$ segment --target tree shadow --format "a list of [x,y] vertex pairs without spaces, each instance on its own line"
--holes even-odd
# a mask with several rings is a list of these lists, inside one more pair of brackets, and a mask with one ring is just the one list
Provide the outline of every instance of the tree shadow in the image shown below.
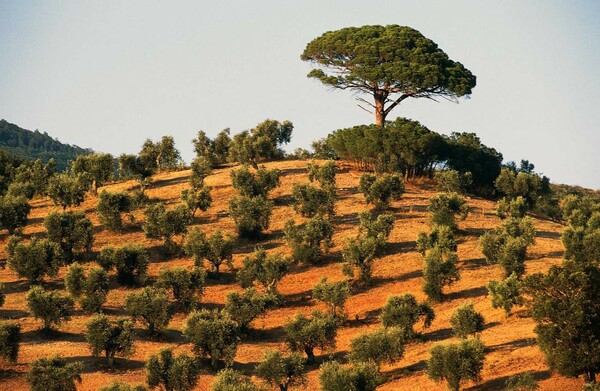
[[561,234],[557,232],[543,231],[537,231],[536,233],[536,237],[540,238],[555,239],[559,239],[561,238]]
[[545,380],[551,377],[551,373],[548,369],[544,371],[528,371],[517,374],[510,376],[504,376],[488,380],[484,382],[477,384],[465,389],[466,391],[487,390],[496,390],[500,391],[505,389],[506,383],[510,377],[526,373],[528,372],[532,374],[535,380],[540,381]]
[[483,287],[478,287],[470,288],[459,291],[449,293],[444,295],[444,300],[449,301],[461,298],[473,298],[482,296],[486,296],[488,292],[486,286],[481,286]]
[[451,328],[442,328],[444,329],[440,329],[427,333],[423,333],[421,337],[425,340],[432,341],[439,341],[448,339],[452,337],[453,337],[453,332]]
[[354,213],[350,213],[341,215],[336,215],[332,218],[332,222],[335,224],[352,225],[358,225],[360,221],[359,220],[358,213],[356,212],[352,212]]
[[171,186],[183,183],[185,182],[189,182],[190,177],[188,174],[187,176],[183,176],[174,178],[162,179],[157,179],[153,180],[147,188],[148,189],[155,189],[160,188],[166,186]]
[[535,345],[537,340],[534,338],[521,338],[515,340],[494,345],[487,346],[486,348],[490,351],[511,351],[515,349],[522,348]]
[[299,292],[292,294],[284,296],[284,302],[283,307],[288,308],[301,307],[306,306],[312,302],[312,289],[309,289],[302,292]]
[[462,267],[466,270],[471,270],[481,268],[479,267],[489,266],[489,265],[485,259],[486,258],[471,258],[473,259],[469,259],[462,261],[463,266]]
[[427,368],[427,360],[421,360],[417,362],[407,366],[398,368],[388,371],[381,373],[386,377],[387,381],[393,380],[397,380],[410,375],[411,374],[417,372],[424,372]]
[[380,322],[381,308],[370,310],[364,313],[362,317],[358,314],[355,315],[353,319],[349,319],[346,321],[346,325],[351,328],[361,327],[362,326],[369,325]]
[[416,241],[407,241],[405,242],[391,242],[386,245],[383,252],[387,255],[394,254],[411,252],[416,250]]
[[12,310],[4,309],[0,309],[0,317],[7,320],[15,320],[25,318],[29,316],[29,312],[22,310],[18,310],[14,309]]
[[69,342],[78,343],[86,342],[85,335],[77,333],[65,332],[58,330],[54,330],[45,331],[41,329],[35,329],[21,333],[22,341],[33,342],[48,342],[65,341]]

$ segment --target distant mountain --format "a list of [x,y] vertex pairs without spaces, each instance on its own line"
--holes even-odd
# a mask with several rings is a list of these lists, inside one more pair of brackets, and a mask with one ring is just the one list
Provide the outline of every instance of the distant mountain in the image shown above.
[[52,158],[56,161],[57,169],[61,171],[65,169],[69,160],[74,160],[79,155],[88,154],[94,151],[90,149],[85,149],[75,145],[64,144],[48,135],[46,132],[41,133],[37,130],[33,131],[21,128],[2,119],[0,122],[0,149],[20,158],[30,160],[40,159],[45,162]]

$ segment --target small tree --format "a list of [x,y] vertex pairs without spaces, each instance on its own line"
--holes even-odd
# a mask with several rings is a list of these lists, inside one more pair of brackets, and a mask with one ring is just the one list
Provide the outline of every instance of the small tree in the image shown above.
[[163,288],[171,290],[176,301],[187,311],[189,311],[195,308],[203,291],[205,279],[203,270],[196,267],[191,271],[181,267],[169,269],[162,269],[159,274],[158,285]]
[[76,263],[71,265],[68,269],[64,279],[67,292],[74,298],[78,299],[83,310],[89,312],[100,312],[108,294],[109,288],[109,278],[107,272],[103,269],[97,267],[90,269],[87,279],[82,266]]
[[34,286],[29,291],[27,295],[27,301],[28,307],[35,319],[39,319],[43,321],[43,332],[49,332],[53,327],[57,327],[65,321],[69,321],[71,318],[70,314],[73,309],[73,300],[69,297],[63,296],[56,291],[46,292],[41,286]]
[[360,220],[358,237],[371,238],[375,240],[377,247],[377,251],[381,250],[385,246],[393,228],[394,220],[394,216],[390,214],[379,214],[376,216],[369,212],[362,212],[358,215]]
[[67,207],[74,206],[79,206],[84,201],[85,195],[90,186],[91,180],[89,174],[85,173],[76,174],[66,173],[59,173],[61,174],[56,174],[49,179],[47,193],[56,206],[61,206],[64,211]]
[[228,128],[223,130],[212,140],[206,136],[205,131],[199,131],[197,137],[192,140],[195,152],[198,158],[204,158],[211,163],[211,167],[217,167],[227,161],[231,139],[229,135],[230,131]]
[[280,182],[280,174],[278,170],[274,169],[258,168],[255,173],[250,172],[249,167],[245,165],[236,170],[232,170],[230,174],[233,188],[242,196],[251,197],[256,197],[260,196],[266,198],[269,192],[279,186]]
[[238,162],[244,164],[250,164],[256,169],[258,169],[258,163],[262,161],[280,159],[284,157],[284,151],[279,147],[290,142],[293,129],[293,124],[289,121],[280,122],[275,120],[267,119],[249,131],[244,131],[237,134],[233,137],[229,150],[229,161]]
[[417,251],[424,255],[425,255],[426,251],[436,247],[445,251],[450,251],[457,252],[457,241],[456,241],[453,228],[443,225],[435,225],[429,234],[423,232],[419,232],[416,242]]
[[278,255],[268,255],[264,249],[259,248],[250,256],[246,256],[243,261],[243,267],[237,272],[237,281],[244,287],[250,287],[256,282],[262,286],[265,292],[271,295],[277,296],[277,285],[282,278],[288,273],[290,264],[288,260]]
[[493,308],[503,308],[507,316],[510,316],[510,313],[513,306],[518,305],[524,305],[524,299],[521,295],[521,282],[520,282],[517,274],[513,273],[508,277],[501,281],[491,280],[487,286],[488,292],[491,297],[491,303]]
[[342,250],[344,261],[342,272],[349,277],[354,277],[354,269],[358,269],[359,274],[358,279],[363,285],[369,285],[372,280],[372,265],[376,255],[378,247],[378,243],[376,239],[371,237],[359,237],[354,240],[349,240]]
[[44,221],[44,225],[47,231],[49,240],[59,245],[62,251],[63,257],[66,262],[71,262],[75,256],[75,251],[90,253],[94,241],[93,230],[93,225],[83,212],[75,212],[71,211],[65,212],[59,212],[53,211],[48,214]]
[[379,368],[383,362],[392,363],[402,358],[404,351],[404,331],[398,328],[392,327],[382,329],[369,333],[364,333],[353,339],[350,343],[350,360],[354,362],[374,362]]
[[246,288],[241,294],[238,292],[231,292],[227,294],[227,301],[224,309],[233,321],[234,320],[238,324],[241,331],[247,332],[252,321],[266,312],[266,310],[277,302],[277,298],[265,293],[261,294],[251,287],[252,288]]
[[136,180],[139,182],[141,193],[149,183],[151,176],[157,171],[156,162],[153,157],[146,154],[140,156],[127,154],[121,154],[118,159],[118,174],[120,179],[127,179],[131,178]]
[[4,195],[6,196],[0,197],[0,227],[7,230],[10,235],[14,234],[18,230],[26,226],[31,208],[26,197],[20,196]]
[[20,277],[27,278],[30,285],[38,283],[45,276],[53,277],[57,275],[59,266],[62,264],[62,260],[60,248],[55,244],[46,239],[38,239],[35,237],[28,243],[23,242],[20,238],[14,236],[9,238],[6,249],[8,257],[7,261],[9,268],[17,273]]
[[186,325],[183,331],[184,336],[193,346],[194,352],[201,357],[209,357],[214,368],[219,360],[223,360],[226,366],[231,366],[237,350],[238,345],[240,341],[238,326],[236,322],[232,320],[226,312],[222,311],[211,311],[204,309],[200,311],[195,311],[190,314],[186,320]]
[[364,194],[367,204],[373,204],[375,208],[381,210],[389,208],[391,200],[399,200],[404,192],[404,185],[401,178],[396,174],[384,174],[380,176],[377,176],[373,174],[366,173],[361,176],[359,182],[359,191]]
[[34,361],[30,364],[30,368],[27,374],[27,380],[32,391],[76,391],[76,382],[81,383],[81,374],[83,370],[83,363],[79,361],[68,363],[63,359],[58,356],[51,358],[42,358]]
[[444,225],[449,227],[452,229],[456,229],[456,225],[455,216],[457,215],[464,220],[468,216],[469,209],[465,199],[460,195],[456,193],[440,193],[430,199],[428,209],[431,214],[431,225]]
[[158,239],[164,240],[164,244],[168,251],[172,251],[176,246],[173,240],[173,236],[187,233],[187,227],[191,222],[192,215],[186,206],[181,205],[172,210],[167,210],[163,203],[158,203],[148,207],[144,212],[146,219],[143,228],[147,238]]
[[195,188],[182,190],[181,197],[181,201],[188,207],[190,211],[192,216],[194,216],[197,210],[205,211],[209,208],[212,203],[212,198],[210,194],[210,189],[206,186],[202,186],[202,187],[194,189]]
[[128,214],[131,222],[134,218],[131,213],[134,207],[134,202],[131,196],[125,192],[114,192],[114,193],[104,190],[100,192],[98,205],[96,209],[101,223],[109,230],[117,232],[122,230],[123,226],[122,214]]
[[451,390],[456,391],[460,390],[461,383],[468,380],[475,382],[481,381],[481,374],[485,357],[485,347],[479,339],[472,339],[468,340],[464,340],[459,343],[453,344],[437,344],[432,347],[430,351],[431,355],[427,364],[427,371],[430,378],[437,382],[445,380]]
[[260,388],[249,379],[233,369],[227,368],[219,371],[211,386],[211,391],[264,391],[264,389]]
[[191,166],[191,171],[190,182],[192,189],[198,189],[204,187],[204,179],[209,176],[212,172],[212,166],[210,161],[204,157],[198,157],[192,161]]
[[17,362],[21,339],[21,326],[15,323],[6,321],[0,321],[0,357],[4,358],[6,361],[14,363]]
[[318,310],[313,312],[311,318],[307,318],[302,313],[297,313],[294,318],[288,321],[284,328],[286,335],[286,340],[290,347],[294,351],[303,351],[307,356],[309,364],[315,361],[314,349],[318,348],[322,350],[335,348],[338,324],[336,319]]
[[326,277],[322,277],[321,281],[316,285],[312,291],[312,297],[326,304],[330,316],[340,320],[346,319],[345,304],[351,293],[349,285],[347,281],[329,282]]
[[200,367],[199,362],[186,354],[182,354],[176,357],[171,347],[161,349],[159,353],[150,357],[146,365],[147,381],[149,387],[154,388],[162,386],[165,391],[190,391],[194,389],[197,383]]
[[142,385],[131,385],[127,383],[123,383],[117,382],[116,381],[107,386],[108,387],[103,387],[98,391],[147,391],[146,387]]
[[435,318],[434,310],[427,304],[423,303],[419,304],[416,299],[412,294],[405,294],[401,296],[389,296],[386,303],[381,312],[381,319],[383,326],[387,328],[392,327],[396,327],[402,331],[405,341],[409,341],[413,339],[418,335],[414,330],[414,325],[422,318],[425,329],[429,327]]
[[302,216],[307,217],[312,217],[318,215],[324,215],[333,216],[335,212],[335,193],[329,189],[324,189],[313,186],[309,184],[294,184],[292,187],[292,197],[294,201],[294,210]]
[[498,201],[496,214],[503,219],[507,217],[516,218],[521,218],[525,217],[528,208],[526,202],[524,198],[520,196],[513,199],[510,199],[506,197]]
[[236,225],[239,236],[244,238],[255,239],[261,236],[263,231],[268,229],[272,212],[273,203],[262,197],[256,197],[252,198],[240,196],[231,198],[229,204],[230,214]]
[[169,310],[169,300],[165,290],[153,287],[145,287],[139,292],[130,293],[126,298],[125,305],[126,310],[130,313],[134,321],[141,321],[147,327],[150,334],[154,338],[158,337],[167,326],[171,317]]
[[114,179],[114,172],[115,160],[112,155],[104,153],[93,153],[91,154],[81,155],[77,156],[76,160],[72,163],[72,171],[75,175],[85,173],[89,175],[91,179],[91,185],[94,192],[96,192],[99,187]]
[[134,334],[133,325],[128,319],[120,319],[112,323],[106,315],[97,314],[88,321],[87,326],[86,339],[94,356],[104,353],[109,367],[113,367],[115,356],[128,357],[133,353],[134,343]]
[[109,270],[115,268],[117,272],[117,279],[120,284],[131,285],[144,283],[149,263],[148,249],[144,246],[131,244],[125,244],[124,246],[116,248],[114,247],[106,247],[101,250],[98,258],[98,262],[105,270]]
[[466,302],[457,308],[452,315],[450,321],[454,335],[462,339],[464,339],[471,335],[475,335],[483,331],[485,324],[484,318],[479,312],[475,311],[474,306],[472,302]]
[[469,172],[461,173],[457,170],[449,169],[435,172],[434,178],[436,182],[436,189],[441,192],[452,193],[465,194],[472,184],[473,180],[472,174]]
[[319,379],[322,391],[336,391],[340,390],[359,391],[375,391],[385,381],[381,375],[377,366],[374,362],[357,362],[349,367],[344,367],[336,361],[327,361],[320,366]]
[[535,391],[539,389],[539,387],[536,380],[531,372],[525,372],[509,377],[506,382],[504,389],[504,391]]
[[297,226],[292,219],[287,220],[284,228],[284,232],[288,244],[292,249],[294,261],[316,264],[325,252],[328,252],[329,248],[333,245],[332,240],[334,231],[331,223],[318,214],[312,218],[303,226]]
[[424,280],[423,290],[428,295],[429,299],[435,302],[441,301],[443,296],[443,287],[451,285],[460,279],[460,276],[457,264],[458,260],[456,253],[452,252],[442,251],[438,248],[434,248],[427,253],[425,257],[423,274]]
[[229,236],[224,235],[220,230],[215,230],[208,238],[205,233],[199,228],[193,228],[186,236],[184,244],[184,249],[188,256],[193,256],[196,267],[202,267],[205,258],[211,265],[215,278],[219,278],[219,272],[220,266],[224,263],[231,269],[233,266],[232,262],[233,256],[234,239]]
[[65,287],[68,293],[75,298],[79,298],[82,294],[84,289],[85,279],[85,271],[83,267],[78,263],[73,263],[68,267],[65,275],[64,280]]
[[336,178],[338,167],[335,161],[330,160],[321,165],[317,164],[316,162],[312,161],[307,163],[307,169],[308,179],[312,182],[318,182],[323,189],[328,189],[335,188]]
[[306,369],[304,363],[304,359],[299,353],[293,353],[287,356],[283,356],[279,351],[273,350],[267,350],[263,356],[263,360],[257,365],[256,370],[257,375],[265,380],[270,386],[279,387],[280,391],[286,391],[291,387],[302,387],[307,385]]

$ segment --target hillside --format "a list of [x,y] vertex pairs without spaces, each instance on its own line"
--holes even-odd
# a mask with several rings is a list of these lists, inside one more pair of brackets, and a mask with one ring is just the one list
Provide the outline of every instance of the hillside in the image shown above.
[[48,135],[46,132],[42,133],[37,130],[33,131],[21,128],[2,119],[0,122],[0,149],[23,159],[30,160],[41,159],[44,163],[51,159],[56,160],[57,169],[61,171],[65,169],[69,160],[74,160],[79,155],[86,154],[92,152],[90,149],[86,149],[73,145],[64,144]]
[[[517,309],[508,319],[502,310],[492,310],[486,288],[488,280],[502,277],[501,267],[486,264],[478,246],[478,237],[487,230],[496,227],[500,221],[495,214],[495,202],[470,197],[469,202],[472,211],[466,220],[459,223],[461,234],[458,249],[461,280],[449,289],[446,301],[433,306],[437,317],[429,329],[416,328],[423,333],[423,341],[407,345],[404,357],[393,365],[383,365],[382,372],[390,378],[380,390],[446,390],[445,384],[437,384],[430,380],[425,372],[429,349],[434,342],[453,340],[449,319],[455,307],[470,299],[485,317],[486,327],[480,337],[488,349],[481,383],[471,389],[501,389],[509,376],[532,370],[542,390],[575,390],[581,388],[581,382],[551,374],[535,342],[534,325],[524,309]],[[0,269],[0,281],[6,285],[6,303],[0,310],[0,317],[14,319],[22,325],[24,336],[17,365],[0,364],[4,378],[0,383],[1,390],[27,389],[25,375],[30,361],[59,353],[70,361],[84,361],[85,367],[80,390],[95,390],[113,380],[145,383],[144,362],[165,345],[176,346],[176,352],[192,352],[182,336],[185,314],[175,314],[162,341],[152,341],[139,324],[134,354],[128,359],[118,359],[115,370],[105,369],[103,357],[92,357],[86,344],[84,332],[87,316],[78,310],[53,339],[44,339],[38,330],[41,324],[29,315],[24,297],[29,286],[11,271]],[[396,221],[385,254],[374,262],[374,285],[366,289],[354,288],[347,304],[348,321],[339,331],[335,352],[315,352],[320,363],[330,354],[342,360],[352,338],[365,331],[379,327],[378,315],[387,297],[392,294],[413,293],[419,301],[426,299],[422,291],[422,256],[415,251],[415,238],[420,231],[428,230],[426,206],[435,191],[425,183],[409,183],[403,199],[391,205]],[[310,299],[310,292],[323,276],[336,281],[345,278],[341,271],[341,248],[345,240],[356,233],[359,213],[367,208],[363,196],[357,190],[360,173],[343,164],[337,178],[338,201],[336,207],[334,245],[324,264],[311,267],[296,265],[280,285],[280,291],[285,297],[285,305],[254,322],[252,327],[258,330],[251,339],[245,338],[238,350],[234,367],[250,375],[266,348],[286,349],[282,325],[298,311],[308,314],[321,305]],[[270,194],[275,207],[266,239],[260,242],[239,241],[234,257],[234,268],[239,268],[243,257],[259,245],[271,252],[289,253],[282,231],[286,219],[293,217],[299,222],[305,220],[293,212],[290,197],[292,184],[308,182],[305,161],[268,162],[267,167],[281,170],[281,186]],[[142,212],[135,212],[136,225],[118,236],[103,230],[94,211],[98,199],[90,194],[79,210],[85,211],[95,226],[94,254],[105,245],[132,242],[145,244],[151,248],[150,276],[155,277],[163,267],[191,266],[194,261],[185,257],[167,259],[160,253],[160,241],[146,239],[141,228]],[[228,202],[233,193],[228,167],[214,171],[205,181],[212,191],[213,205],[195,218],[193,224],[201,227],[208,233],[218,228],[233,233],[236,227],[228,214]],[[527,273],[545,270],[561,261],[563,249],[560,239],[561,224],[534,218],[538,235],[527,262]],[[148,196],[176,205],[181,191],[188,187],[189,170],[157,175],[147,191]],[[201,303],[208,308],[219,308],[224,304],[226,292],[240,289],[231,270],[224,267],[224,276],[219,280],[209,280]],[[33,200],[33,207],[25,235],[43,233],[43,219],[54,207],[49,199]],[[123,306],[125,296],[134,289],[120,287],[113,278],[105,312],[112,317],[126,316]],[[197,390],[207,390],[214,373],[204,367]],[[308,390],[318,390],[318,366],[310,368]],[[47,284],[53,288],[63,290],[64,266],[58,276]],[[129,189],[137,184],[130,181],[106,186],[106,190]],[[0,238],[0,258],[5,259],[4,246],[8,237],[4,232]]]

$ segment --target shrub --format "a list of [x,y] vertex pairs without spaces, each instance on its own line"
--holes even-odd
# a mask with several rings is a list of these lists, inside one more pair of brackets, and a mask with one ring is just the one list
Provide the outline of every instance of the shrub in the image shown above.
[[368,212],[363,212],[359,214],[360,223],[359,228],[359,237],[372,238],[376,240],[377,250],[381,250],[385,246],[393,228],[394,220],[394,216],[390,214],[380,214],[376,216]]
[[340,390],[357,391],[375,391],[385,381],[379,372],[379,369],[374,362],[358,362],[349,367],[344,367],[336,361],[326,361],[320,366],[319,379],[322,391],[336,391]]
[[520,282],[517,275],[514,273],[502,281],[492,280],[488,284],[487,288],[491,298],[492,308],[503,308],[505,312],[509,316],[513,306],[525,304],[520,291]]
[[27,278],[30,284],[36,284],[45,276],[55,277],[62,262],[60,247],[46,239],[38,239],[34,237],[29,243],[25,243],[18,237],[13,236],[9,238],[6,248],[8,257],[7,262],[10,269],[16,272],[20,277]]
[[313,312],[311,318],[307,318],[302,313],[297,313],[294,318],[289,320],[286,324],[284,328],[286,335],[286,340],[292,351],[301,351],[305,352],[308,358],[308,362],[313,363],[315,360],[314,349],[318,348],[322,350],[335,348],[335,342],[337,334],[337,323],[336,319],[318,310]]
[[336,179],[336,174],[338,170],[337,164],[334,161],[330,160],[321,165],[320,165],[313,161],[307,163],[307,167],[308,179],[312,182],[317,181],[323,189],[335,189]]
[[98,314],[90,319],[87,324],[86,339],[94,356],[104,353],[109,367],[113,366],[115,356],[128,357],[133,353],[134,343],[134,335],[133,324],[126,319],[120,319],[112,323],[106,315]]
[[54,327],[59,327],[63,322],[71,319],[70,313],[73,309],[73,302],[71,298],[64,296],[55,291],[47,292],[40,286],[33,286],[27,294],[27,301],[28,307],[35,319],[39,319],[43,321],[43,329],[46,333]]
[[358,269],[358,280],[365,285],[369,285],[372,280],[372,265],[377,251],[378,245],[377,240],[371,237],[359,237],[354,240],[348,240],[342,251],[344,262],[342,271],[346,275],[353,278],[355,274],[354,270]]
[[524,262],[527,256],[527,247],[534,242],[535,230],[530,219],[516,219],[512,218],[506,220],[502,226],[492,231],[486,232],[480,239],[483,254],[488,262],[494,264],[498,263],[504,268],[505,274],[505,278],[514,273],[519,277],[523,275],[525,271],[525,266]]
[[481,373],[485,356],[485,347],[479,339],[473,339],[469,340],[464,340],[456,344],[437,344],[432,347],[430,351],[431,355],[427,364],[427,371],[430,378],[437,382],[445,380],[451,390],[458,391],[463,381],[470,380],[476,382],[481,381]]
[[524,198],[520,196],[516,197],[518,198],[510,199],[506,197],[501,199],[498,203],[496,214],[503,219],[507,217],[516,218],[524,218],[527,211],[527,206],[526,202]]
[[416,242],[417,251],[424,255],[425,255],[426,251],[436,247],[443,251],[457,252],[457,242],[455,238],[454,231],[450,227],[443,225],[434,225],[428,236],[425,232],[419,232]]
[[47,191],[54,204],[62,206],[63,210],[71,206],[79,206],[84,201],[85,195],[90,186],[91,178],[87,173],[82,173],[75,175],[67,173],[59,173],[61,174],[56,174],[49,179]]
[[414,339],[417,334],[414,330],[414,325],[422,318],[425,329],[429,327],[435,318],[435,314],[432,308],[425,303],[419,304],[416,299],[412,294],[405,294],[401,296],[389,296],[386,303],[381,312],[381,319],[383,326],[387,328],[391,327],[395,327],[402,331],[404,340],[407,341]]
[[258,168],[255,173],[250,172],[249,167],[245,165],[238,169],[231,172],[232,187],[242,196],[249,197],[251,198],[260,196],[266,198],[269,192],[279,186],[280,182],[280,174],[278,170],[274,169]]
[[465,194],[467,190],[471,187],[473,180],[472,174],[469,172],[461,173],[458,171],[452,169],[436,171],[434,177],[436,184],[436,189],[441,192]]
[[506,382],[504,389],[504,391],[535,391],[539,389],[539,387],[536,380],[531,372],[525,372],[509,377]]
[[220,230],[216,230],[208,237],[200,228],[193,228],[186,236],[184,244],[184,249],[188,256],[193,256],[196,267],[202,267],[204,258],[211,264],[212,271],[218,279],[220,266],[224,263],[231,269],[233,267],[232,262],[232,258],[234,243],[234,239],[228,236],[224,236]]
[[118,232],[122,230],[123,226],[122,214],[128,214],[131,222],[134,219],[131,213],[134,207],[134,201],[128,193],[124,192],[117,192],[111,193],[104,190],[100,192],[98,204],[96,209],[101,223],[109,230]]
[[173,236],[187,233],[187,227],[191,222],[192,217],[189,211],[183,204],[172,210],[167,210],[163,202],[147,207],[144,212],[146,219],[143,228],[147,238],[159,239],[163,239],[165,247],[170,251],[176,247],[173,241]]
[[211,391],[265,391],[262,389],[255,385],[252,381],[235,370],[227,368],[219,371],[211,386]]
[[204,286],[204,271],[196,266],[191,272],[181,266],[176,268],[161,269],[158,280],[158,285],[163,288],[171,290],[176,301],[179,304],[187,311],[194,309],[199,301],[199,298],[202,294]]
[[162,348],[157,355],[151,355],[146,365],[147,381],[149,387],[154,388],[162,386],[165,391],[190,391],[194,389],[197,383],[200,367],[199,362],[186,354],[182,354],[176,357],[173,352],[173,348]]
[[83,363],[79,361],[68,363],[63,359],[58,356],[51,358],[42,358],[34,361],[30,364],[30,368],[27,374],[27,379],[32,391],[76,391],[76,382],[81,383],[81,374],[83,370]]
[[443,296],[443,287],[451,285],[460,279],[460,276],[457,264],[459,260],[455,252],[445,252],[435,247],[427,253],[425,257],[423,274],[424,280],[423,290],[428,295],[429,299],[435,302],[441,301]]
[[149,263],[148,249],[140,245],[127,244],[119,248],[111,247],[106,247],[101,250],[98,258],[98,262],[105,270],[109,270],[115,268],[117,272],[117,279],[120,284],[131,285],[143,283],[146,279],[146,275]]
[[194,189],[195,188],[182,190],[181,199],[184,204],[188,207],[190,211],[192,216],[194,216],[197,210],[205,211],[209,208],[212,203],[212,198],[210,194],[210,188],[203,186],[202,187]]
[[462,220],[466,219],[469,209],[465,199],[460,195],[456,193],[440,193],[430,199],[430,203],[428,209],[431,214],[431,225],[444,225],[449,227],[452,229],[456,229],[455,215],[459,215]]
[[250,287],[256,282],[262,286],[265,292],[273,296],[277,296],[277,285],[282,278],[288,273],[290,264],[288,260],[278,255],[268,255],[264,249],[259,248],[250,256],[246,256],[243,260],[243,267],[237,273],[237,281],[244,287]]
[[470,335],[475,335],[484,330],[485,321],[482,315],[475,310],[472,302],[466,302],[457,308],[452,315],[450,321],[454,335],[463,339]]
[[131,384],[116,382],[116,381],[107,386],[108,387],[103,387],[98,391],[147,391],[146,387],[142,385],[129,385]]
[[363,333],[350,341],[350,353],[349,357],[352,362],[372,362],[376,363],[378,367],[385,362],[390,364],[402,358],[404,351],[404,331],[398,328],[393,327],[389,328],[381,329],[370,333]]
[[4,195],[6,196],[0,197],[0,227],[7,230],[10,235],[14,234],[17,230],[26,226],[31,208],[26,197],[20,196]]
[[342,320],[346,318],[345,308],[345,304],[350,295],[350,288],[347,281],[329,282],[326,277],[323,277],[320,282],[316,285],[312,291],[312,297],[317,300],[321,301],[327,305],[329,315],[337,319]]
[[258,317],[264,314],[269,307],[279,300],[271,295],[258,293],[254,288],[246,288],[241,294],[238,292],[231,292],[227,294],[227,301],[224,309],[231,319],[235,321],[238,324],[241,331],[247,331],[251,322]]
[[273,206],[272,202],[262,197],[257,197],[251,198],[242,196],[231,198],[229,204],[230,214],[236,225],[239,236],[245,238],[254,239],[259,238],[264,230],[268,229]]
[[183,331],[183,335],[193,346],[194,352],[201,357],[209,357],[214,368],[219,360],[223,360],[228,367],[232,365],[240,341],[238,327],[237,323],[231,319],[227,313],[223,311],[211,311],[204,309],[200,311],[195,311],[190,314],[186,320],[186,325]]
[[139,292],[130,293],[126,298],[125,305],[126,310],[130,313],[134,321],[141,321],[148,329],[150,335],[156,339],[167,326],[171,317],[169,310],[169,300],[165,290],[153,287],[145,287]]
[[335,193],[330,190],[315,187],[309,184],[294,184],[292,187],[292,196],[294,203],[294,210],[301,215],[305,217],[312,217],[318,215],[324,215],[333,216],[335,212]]
[[21,339],[21,326],[15,323],[6,321],[0,321],[0,356],[9,362],[17,362]]
[[63,258],[66,262],[71,262],[75,257],[74,251],[90,253],[94,241],[93,232],[93,225],[83,212],[59,212],[53,211],[48,214],[44,221],[44,225],[47,231],[48,238],[53,242],[58,244],[62,250]]
[[306,369],[304,365],[304,359],[299,353],[293,353],[284,357],[279,351],[273,350],[267,350],[263,356],[263,360],[257,365],[256,370],[257,375],[265,380],[270,386],[277,387],[282,391],[286,391],[291,387],[305,387],[307,383]]
[[364,194],[367,204],[373,204],[375,208],[381,210],[386,209],[390,206],[390,202],[394,200],[399,200],[404,192],[404,185],[399,175],[395,174],[385,174],[378,176],[372,174],[366,173],[361,176],[359,182],[359,191]]
[[210,161],[204,157],[198,157],[192,161],[191,166],[191,171],[190,182],[192,189],[198,189],[204,187],[204,179],[212,173],[212,166]]
[[334,231],[331,223],[318,214],[316,216],[307,221],[304,226],[297,226],[292,219],[287,220],[284,228],[284,232],[288,245],[291,247],[294,260],[300,262],[316,264],[322,256],[324,252],[328,252],[329,248],[333,245],[332,240]]

